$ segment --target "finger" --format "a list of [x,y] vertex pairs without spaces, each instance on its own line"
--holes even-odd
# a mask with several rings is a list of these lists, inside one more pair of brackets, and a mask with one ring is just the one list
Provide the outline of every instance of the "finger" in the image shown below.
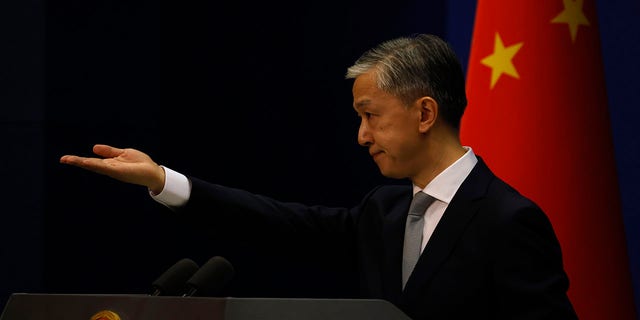
[[64,155],[60,160],[61,163],[80,167],[92,170],[99,166],[103,159],[82,157],[73,155]]
[[63,155],[60,159],[60,163],[67,164],[77,165],[77,164],[81,163],[83,158],[78,156],[72,155]]
[[74,164],[82,168],[102,174],[108,174],[113,171],[118,166],[109,165],[105,160],[96,158],[80,158],[78,162]]
[[93,148],[93,152],[98,155],[107,158],[113,158],[118,156],[124,152],[124,149],[122,149],[102,144],[95,144]]
[[114,166],[107,164],[104,159],[81,157],[73,156],[65,157],[65,161],[64,163],[82,168],[88,170],[102,174],[106,174],[107,175],[111,172],[116,171]]

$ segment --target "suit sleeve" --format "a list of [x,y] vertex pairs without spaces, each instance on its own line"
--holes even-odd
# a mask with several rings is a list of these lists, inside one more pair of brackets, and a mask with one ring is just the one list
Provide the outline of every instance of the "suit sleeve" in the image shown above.
[[281,202],[266,196],[256,194],[243,190],[209,183],[191,176],[192,188],[190,199],[185,205],[177,209],[178,213],[193,221],[219,233],[226,234],[233,234],[240,230],[253,233],[267,230],[271,233],[286,234],[294,234],[310,236],[321,234],[347,234],[354,231],[354,216],[358,208],[333,208],[321,206],[309,206],[301,203],[291,202]]

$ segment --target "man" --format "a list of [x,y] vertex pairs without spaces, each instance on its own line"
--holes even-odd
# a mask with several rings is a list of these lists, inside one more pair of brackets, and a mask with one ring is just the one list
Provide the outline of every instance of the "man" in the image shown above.
[[[154,199],[183,214],[225,226],[235,226],[247,221],[257,224],[267,223],[281,232],[347,235],[356,251],[362,298],[377,298],[391,301],[414,319],[575,319],[576,315],[567,296],[568,279],[564,271],[560,247],[550,222],[538,206],[495,176],[470,147],[461,145],[459,138],[460,121],[467,103],[462,69],[452,49],[440,38],[430,35],[418,35],[390,40],[365,53],[348,69],[346,77],[353,80],[353,107],[361,118],[357,141],[367,149],[384,176],[412,181],[413,186],[380,186],[370,191],[360,203],[352,208],[331,208],[282,202],[240,190],[209,183],[194,177],[189,177],[157,164],[146,154],[137,150],[97,145],[92,150],[102,158],[89,158],[70,155],[63,156],[60,161],[131,183],[146,186]],[[409,214],[413,194],[416,198],[427,200],[416,213]]]

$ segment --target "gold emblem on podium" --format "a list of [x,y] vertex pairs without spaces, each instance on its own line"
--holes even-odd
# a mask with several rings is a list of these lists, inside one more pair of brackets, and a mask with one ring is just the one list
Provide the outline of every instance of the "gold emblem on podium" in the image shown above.
[[121,320],[120,316],[114,312],[109,310],[102,310],[93,315],[90,319],[91,320]]

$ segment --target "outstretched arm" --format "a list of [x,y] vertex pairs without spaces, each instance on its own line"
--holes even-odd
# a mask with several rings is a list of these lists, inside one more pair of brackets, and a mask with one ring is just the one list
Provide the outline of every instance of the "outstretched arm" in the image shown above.
[[145,186],[150,189],[153,193],[158,194],[163,190],[165,179],[165,174],[164,169],[157,164],[145,153],[135,149],[129,148],[123,149],[101,144],[96,144],[93,148],[93,152],[102,158],[90,157],[85,157],[74,155],[65,155],[60,158],[60,163],[76,166],[91,171],[111,177],[124,182]]

